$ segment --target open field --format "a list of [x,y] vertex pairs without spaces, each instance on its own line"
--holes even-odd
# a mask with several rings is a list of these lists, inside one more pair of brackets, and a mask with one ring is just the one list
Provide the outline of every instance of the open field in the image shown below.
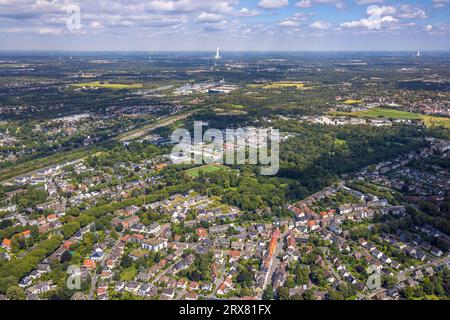
[[428,127],[438,126],[439,127],[444,127],[450,129],[450,118],[439,117],[424,115],[423,117],[425,125]]
[[218,108],[214,109],[214,113],[215,111],[217,115],[223,115],[221,116],[230,115],[245,115],[248,113],[245,111],[236,109],[226,110],[221,108]]
[[349,99],[343,102],[343,103],[347,105],[353,105],[362,103],[364,101],[360,100]]
[[215,172],[223,169],[226,168],[225,166],[216,164],[212,164],[210,165],[206,165],[186,170],[186,174],[194,178],[198,177],[200,173],[200,171],[206,173]]
[[378,108],[374,108],[369,110],[348,113],[342,112],[333,113],[333,115],[337,115],[352,116],[366,118],[379,118],[379,117],[396,119],[405,120],[423,120],[425,125],[428,127],[437,126],[442,126],[450,129],[450,118],[441,117],[426,115],[410,112],[396,110],[392,109]]
[[380,117],[397,119],[410,120],[416,120],[421,119],[424,117],[423,116],[419,114],[391,109],[378,108],[374,108],[366,111],[362,111],[350,113],[352,115],[362,117],[375,118]]
[[124,269],[120,275],[120,279],[123,281],[132,281],[138,273],[135,266],[133,264],[132,266],[126,269]]
[[118,90],[125,89],[138,89],[143,88],[143,84],[138,83],[134,84],[129,84],[109,83],[105,82],[103,83],[99,81],[95,81],[93,82],[89,82],[72,84],[71,86],[81,88],[85,87],[92,88],[101,88]]
[[279,82],[275,82],[268,84],[253,84],[249,85],[249,87],[254,88],[260,88],[268,90],[272,89],[291,88],[301,89],[305,88],[305,83],[299,82],[294,81],[294,82],[285,81],[281,81]]

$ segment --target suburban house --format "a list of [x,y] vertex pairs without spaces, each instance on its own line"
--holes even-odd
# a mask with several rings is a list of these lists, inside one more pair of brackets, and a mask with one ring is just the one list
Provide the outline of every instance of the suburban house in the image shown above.
[[156,252],[160,251],[166,248],[167,248],[168,243],[167,240],[159,239],[148,239],[143,241],[142,241],[141,245],[142,249]]

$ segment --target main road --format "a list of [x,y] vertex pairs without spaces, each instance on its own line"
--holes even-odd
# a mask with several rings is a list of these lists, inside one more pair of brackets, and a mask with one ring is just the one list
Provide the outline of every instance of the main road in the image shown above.
[[172,124],[178,121],[186,118],[190,116],[199,111],[198,109],[186,112],[163,118],[154,123],[132,130],[126,133],[120,135],[115,139],[121,142],[132,140],[145,136],[149,133],[155,130]]
[[258,300],[262,300],[262,298],[263,294],[267,287],[269,283],[271,283],[274,273],[276,272],[281,261],[279,256],[282,251],[284,243],[284,239],[285,239],[289,232],[289,228],[283,233],[281,234],[276,246],[276,248],[272,257],[268,270],[266,274],[265,279],[262,290],[257,294],[257,296]]

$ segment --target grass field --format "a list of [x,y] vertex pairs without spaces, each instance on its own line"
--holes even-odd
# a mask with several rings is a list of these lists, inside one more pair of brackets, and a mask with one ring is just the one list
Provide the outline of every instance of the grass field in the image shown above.
[[194,178],[198,177],[200,173],[200,172],[209,173],[218,171],[223,169],[226,168],[225,166],[216,164],[212,164],[210,165],[206,165],[186,170],[186,174]]
[[84,87],[93,88],[102,88],[119,90],[124,89],[139,89],[143,87],[143,84],[135,83],[137,84],[128,84],[108,83],[106,82],[102,83],[98,81],[81,83],[72,84],[71,86],[80,88]]
[[438,126],[448,128],[446,129],[450,129],[450,118],[437,117],[425,115],[423,117],[425,125],[428,127]]
[[236,109],[226,110],[221,108],[217,108],[213,110],[215,111],[217,115],[223,115],[221,116],[229,115],[227,116],[234,115],[245,115],[248,113],[245,111]]
[[350,114],[362,117],[374,118],[379,117],[398,119],[409,120],[416,120],[421,119],[424,117],[422,115],[415,113],[408,112],[404,111],[400,111],[392,109],[376,108],[365,111],[361,111],[352,113]]
[[349,99],[343,102],[343,103],[347,105],[352,105],[359,104],[363,102],[362,100],[357,100]]
[[378,108],[374,108],[369,110],[356,112],[348,113],[343,112],[333,113],[333,115],[343,115],[360,117],[365,118],[376,118],[380,117],[404,120],[423,120],[425,125],[428,127],[437,126],[441,126],[446,128],[450,128],[450,118],[439,117],[403,111],[396,110],[392,109]]
[[133,265],[128,268],[124,269],[121,274],[120,277],[122,281],[131,281],[136,277],[137,273],[136,267]]
[[305,84],[301,82],[295,82],[297,81],[292,82],[286,81],[282,81],[280,82],[275,82],[268,84],[253,84],[249,85],[249,87],[256,88],[262,88],[268,90],[272,89],[291,88],[301,89],[305,88]]

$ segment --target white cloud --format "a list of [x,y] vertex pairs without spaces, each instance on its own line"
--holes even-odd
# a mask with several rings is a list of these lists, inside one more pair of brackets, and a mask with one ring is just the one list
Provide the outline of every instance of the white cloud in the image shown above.
[[242,8],[242,9],[238,11],[233,15],[240,17],[251,17],[260,16],[261,14],[258,10],[254,10],[246,8]]
[[279,22],[277,25],[281,27],[296,28],[300,26],[303,22],[307,21],[309,17],[314,14],[299,12],[296,13],[290,17]]
[[45,28],[40,28],[39,30],[38,28],[38,33],[42,35],[58,35],[62,34],[62,30],[61,29]]
[[407,4],[405,4],[400,6],[400,14],[397,16],[403,19],[425,19],[428,17],[426,11],[420,8],[412,7],[414,6]]
[[367,15],[372,16],[376,16],[391,15],[396,13],[396,8],[392,6],[382,6],[372,5],[367,8]]
[[325,21],[316,21],[311,24],[310,23],[310,27],[314,29],[325,30],[330,28],[331,26],[331,24],[329,22]]
[[358,5],[368,5],[379,4],[384,3],[384,0],[358,0],[356,1]]
[[259,7],[266,9],[278,9],[286,6],[289,5],[289,1],[287,0],[261,0],[258,4]]
[[342,23],[340,26],[344,28],[366,28],[372,30],[377,29],[385,25],[390,25],[395,24],[399,20],[391,16],[385,16],[377,19],[370,19],[364,18],[360,20],[354,21],[350,21]]
[[300,23],[302,22],[294,20],[290,19],[286,19],[278,23],[278,26],[283,27],[298,27],[302,24]]
[[308,8],[313,6],[311,5],[313,5],[311,0],[302,0],[298,2],[295,5],[296,7],[301,8]]
[[92,21],[90,24],[90,28],[95,29],[102,29],[103,27],[102,23],[98,21]]
[[337,8],[340,9],[344,8],[345,7],[345,3],[340,0],[301,0],[295,4],[296,7],[301,8],[309,8],[319,4],[328,5],[332,5]]
[[211,13],[202,12],[199,16],[198,15],[197,21],[202,22],[204,22],[208,23],[221,21],[223,19],[222,15]]
[[450,0],[433,0],[434,5],[432,6],[435,8],[441,8],[445,7],[446,4],[450,3]]

